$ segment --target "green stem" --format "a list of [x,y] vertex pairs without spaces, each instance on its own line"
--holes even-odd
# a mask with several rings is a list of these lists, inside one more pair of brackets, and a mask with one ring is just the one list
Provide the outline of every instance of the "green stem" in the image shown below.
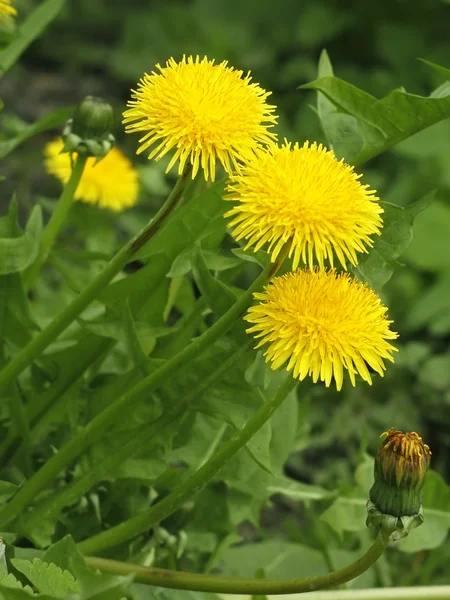
[[230,440],[211,458],[190,477],[176,488],[162,500],[136,516],[112,528],[81,542],[78,547],[82,553],[96,553],[126,541],[147,530],[179,509],[184,502],[199,492],[245,445],[266,422],[294,388],[297,382],[289,374],[273,397],[269,400],[253,415],[242,429],[234,433]]
[[190,173],[191,167],[187,167],[164,204],[152,220],[112,258],[99,275],[60,313],[0,372],[0,393],[5,390],[9,383],[39,356],[45,348],[67,328],[113,278],[130,260],[135,253],[150,240],[177,205],[180,199]]
[[267,280],[278,267],[279,263],[270,265],[262,272],[249,289],[245,291],[228,312],[224,315],[209,329],[181,351],[148,376],[142,380],[130,390],[113,402],[93,419],[89,424],[82,428],[29,479],[25,483],[0,513],[0,526],[4,526],[14,519],[33,502],[39,492],[43,489],[57,476],[59,472],[69,464],[123,415],[123,419],[131,411],[133,406],[147,397],[152,392],[166,379],[170,378],[174,371],[182,364],[187,364],[198,356],[231,328],[239,317],[251,303],[253,293],[261,289]]
[[[222,594],[271,595],[293,594],[318,590],[335,586],[354,579],[373,565],[383,553],[389,541],[389,536],[379,534],[373,544],[363,556],[346,567],[327,574],[299,579],[276,580],[218,576],[143,567],[97,557],[86,556],[85,560],[88,565],[103,572],[124,575],[135,574],[134,581],[160,587]],[[359,600],[363,598],[363,592],[359,590]],[[332,595],[335,600],[337,595]]]
[[68,181],[64,187],[62,194],[41,237],[38,254],[36,259],[29,269],[25,276],[27,287],[31,287],[35,278],[39,273],[52,247],[59,232],[65,221],[74,199],[74,195],[84,170],[88,156],[78,156]]

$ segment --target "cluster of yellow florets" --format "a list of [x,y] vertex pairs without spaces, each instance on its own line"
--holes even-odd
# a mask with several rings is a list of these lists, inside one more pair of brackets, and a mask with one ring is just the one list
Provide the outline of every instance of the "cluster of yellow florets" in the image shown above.
[[[295,377],[302,379],[309,375],[329,386],[334,378],[337,389],[341,389],[345,370],[354,386],[356,373],[370,384],[372,380],[369,368],[383,376],[385,359],[392,361],[393,348],[388,341],[398,336],[389,329],[390,322],[380,299],[367,285],[334,270],[335,260],[345,272],[348,264],[357,265],[359,253],[366,253],[381,230],[383,210],[374,191],[360,182],[360,175],[321,144],[305,142],[302,146],[285,141],[280,145],[271,129],[276,123],[275,107],[266,103],[269,94],[240,70],[198,56],[169,61],[141,79],[123,115],[127,133],[141,132],[138,153],[149,151],[148,158],[158,160],[171,153],[168,171],[178,163],[178,173],[195,175],[201,171],[205,179],[213,181],[220,164],[229,177],[226,199],[234,204],[226,214],[232,236],[256,251],[266,248],[273,262],[286,255],[292,259],[292,273],[275,279],[255,298],[260,302],[248,311],[246,318],[252,325],[249,330],[267,347],[265,355],[273,369],[285,364]],[[134,203],[137,192],[137,177],[129,162],[115,149],[97,164],[92,159],[81,180],[76,197],[118,210]],[[71,165],[69,156],[59,154],[60,141],[47,148],[47,169],[64,181],[68,180]]]

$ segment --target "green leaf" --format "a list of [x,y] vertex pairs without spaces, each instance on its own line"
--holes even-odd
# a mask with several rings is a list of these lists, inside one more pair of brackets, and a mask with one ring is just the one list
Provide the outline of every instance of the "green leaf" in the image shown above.
[[[317,110],[323,130],[329,145],[339,159],[345,157],[357,155],[363,147],[363,140],[358,128],[358,123],[356,118],[340,111],[324,94],[319,91],[317,95]],[[333,69],[327,51],[323,50],[320,56],[318,68],[318,78],[329,77],[334,77]]]
[[419,58],[420,61],[428,66],[443,76],[449,81],[450,81],[450,69],[445,68],[430,61],[423,59]]
[[319,551],[303,545],[280,540],[271,540],[258,543],[247,544],[237,547],[229,548],[222,557],[225,574],[243,577],[253,577],[258,570],[264,568],[267,578],[300,578],[322,574],[328,571],[323,554]]
[[450,228],[450,207],[443,201],[435,200],[431,206],[417,221],[414,228],[414,238],[405,255],[405,259],[417,268],[429,271],[447,271],[450,266],[450,254],[442,249],[447,247]]
[[384,210],[383,217],[383,227],[381,236],[374,236],[374,244],[367,254],[360,255],[358,266],[353,269],[360,280],[368,282],[371,287],[378,291],[390,278],[394,270],[398,264],[396,259],[405,251],[412,239],[412,226],[416,215],[429,207],[434,196],[432,191],[420,200],[405,208],[386,203],[381,203]]
[[19,589],[25,591],[29,597],[32,590],[27,585],[27,590],[24,590],[22,585],[12,573],[7,574],[3,566],[0,566],[0,588],[2,595],[4,589]]
[[315,89],[323,93],[337,107],[345,113],[354,117],[358,120],[359,131],[363,139],[363,148],[344,157],[347,163],[358,164],[363,163],[412,135],[450,116],[450,90],[449,85],[445,84],[436,90],[428,97],[410,94],[401,89],[396,89],[383,99],[379,100],[354,86],[336,77],[326,76],[299,87],[303,89]]
[[25,127],[19,134],[14,137],[7,140],[0,141],[0,158],[3,158],[15,149],[22,143],[32,137],[40,133],[56,128],[67,120],[71,115],[73,113],[74,107],[56,109],[30,125]]
[[47,594],[59,599],[65,599],[68,594],[79,591],[79,587],[72,574],[66,570],[64,571],[59,567],[52,563],[48,563],[36,558],[32,562],[14,557],[11,561],[15,568],[23,574],[39,592]]
[[35,206],[26,225],[25,233],[21,237],[4,238],[0,238],[0,275],[4,275],[21,271],[27,268],[36,258],[39,246],[40,235],[42,230],[42,214],[40,206]]
[[37,7],[20,26],[18,34],[8,46],[0,51],[0,74],[4,75],[8,69],[12,67],[28,47],[42,32],[50,22],[56,18],[64,4],[65,0],[46,0]]
[[75,544],[70,536],[66,536],[48,549],[43,555],[42,560],[49,563],[53,563],[58,566],[64,571],[68,571],[73,575],[76,580],[80,590],[76,597],[76,600],[122,600],[124,596],[124,592],[128,589],[133,577],[131,576],[122,577],[97,574],[85,565],[83,558],[76,548]]

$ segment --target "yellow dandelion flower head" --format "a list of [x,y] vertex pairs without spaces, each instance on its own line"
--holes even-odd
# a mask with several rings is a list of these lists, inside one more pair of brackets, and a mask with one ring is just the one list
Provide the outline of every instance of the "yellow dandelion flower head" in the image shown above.
[[368,366],[383,377],[385,368],[383,359],[393,361],[392,352],[396,350],[387,340],[397,339],[397,334],[390,331],[385,308],[377,294],[365,284],[351,278],[348,273],[337,274],[335,270],[301,269],[276,278],[266,287],[264,292],[253,295],[261,302],[251,307],[244,318],[254,325],[246,331],[261,339],[256,347],[269,344],[265,354],[267,362],[271,362],[271,368],[276,369],[287,362],[287,371],[293,371],[293,376],[301,380],[310,375],[315,383],[320,379],[328,387],[334,378],[338,390],[342,389],[344,369],[348,371],[351,383],[355,386],[355,377],[357,373],[371,385],[372,379]]
[[322,269],[326,258],[333,267],[333,253],[345,269],[347,260],[353,265],[357,264],[357,252],[367,252],[366,247],[373,244],[370,235],[379,234],[383,223],[380,215],[383,211],[374,192],[366,185],[362,185],[352,167],[336,159],[335,155],[320,144],[306,142],[301,148],[286,141],[281,147],[273,143],[267,150],[258,150],[250,161],[236,173],[231,176],[227,199],[238,202],[225,216],[233,218],[229,225],[236,240],[246,239],[246,248],[253,247],[255,252],[267,244],[273,262],[286,242],[291,244],[289,257],[293,257],[293,270],[302,262],[312,267],[314,258]]
[[127,132],[146,132],[140,140],[139,154],[154,145],[148,158],[159,160],[171,150],[175,150],[166,172],[179,161],[179,175],[188,161],[193,167],[192,177],[196,175],[200,167],[204,172],[205,179],[215,180],[216,160],[222,164],[227,173],[231,173],[240,160],[247,158],[257,145],[272,142],[277,137],[267,130],[276,123],[277,117],[273,114],[275,107],[267,104],[266,100],[270,93],[251,81],[250,73],[243,77],[243,72],[227,66],[227,60],[217,65],[212,60],[184,56],[178,64],[173,58],[168,60],[165,67],[157,66],[158,72],[147,74],[140,80],[137,91],[132,92],[132,99],[128,103],[129,108],[123,114]]
[[[139,188],[137,171],[133,167],[131,163],[118,148],[113,147],[103,159],[96,163],[96,157],[88,157],[82,176],[73,198],[89,204],[97,204],[102,208],[106,208],[118,212],[135,205],[137,199]],[[76,160],[77,154],[62,153],[63,145],[62,139],[58,138],[48,143],[45,148],[45,165],[47,172],[57,177],[63,184],[67,183],[72,171],[72,160]]]
[[5,23],[8,19],[13,18],[17,16],[17,10],[12,6],[13,0],[0,0],[0,23]]

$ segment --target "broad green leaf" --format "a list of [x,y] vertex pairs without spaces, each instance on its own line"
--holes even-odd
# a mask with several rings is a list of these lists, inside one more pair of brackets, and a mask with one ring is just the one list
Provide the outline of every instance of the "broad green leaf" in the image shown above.
[[58,566],[64,571],[67,571],[73,575],[76,580],[80,590],[79,594],[76,596],[77,600],[122,600],[132,580],[131,576],[123,577],[97,574],[87,567],[82,556],[78,551],[70,535],[66,536],[48,549],[43,555],[42,560],[48,563],[53,563]]
[[27,268],[36,258],[39,246],[40,235],[42,230],[42,214],[40,206],[35,206],[26,225],[25,233],[19,237],[3,238],[0,239],[0,275],[5,275],[21,271]]
[[79,592],[79,587],[72,574],[66,570],[64,571],[59,567],[52,563],[48,563],[36,558],[32,562],[14,557],[11,561],[15,568],[23,574],[28,579],[38,592],[46,594],[62,600],[66,598],[71,593]]
[[264,568],[267,578],[300,578],[322,574],[327,572],[325,561],[322,553],[309,547],[282,540],[274,540],[257,543],[246,544],[238,547],[229,548],[223,555],[222,562],[225,574],[243,577],[254,577],[259,568]]
[[450,225],[450,207],[444,202],[440,200],[436,200],[432,204],[429,209],[422,214],[417,220],[414,227],[414,238],[410,246],[405,254],[405,259],[415,267],[423,270],[436,272],[449,270],[450,264],[450,255],[445,250],[448,244]]
[[383,152],[399,142],[420,131],[450,116],[450,88],[445,84],[436,90],[428,97],[424,97],[408,93],[401,89],[396,89],[383,99],[379,100],[354,86],[336,77],[328,76],[300,86],[304,89],[315,89],[321,92],[343,112],[354,117],[358,120],[359,129],[364,141],[363,148],[355,153],[345,156],[346,161],[353,164],[360,164]]
[[[324,94],[319,91],[317,95],[317,112],[320,118],[321,124],[329,145],[339,159],[356,155],[363,148],[363,139],[358,129],[357,119],[353,116],[341,112]],[[329,77],[334,77],[333,69],[327,51],[323,50],[320,56],[318,68],[318,78]]]
[[[230,548],[225,552],[222,558],[222,562],[225,573],[236,576],[253,577],[263,568],[267,578],[300,578],[329,573],[329,568],[325,560],[323,552],[302,544],[276,539],[257,543],[245,544]],[[353,552],[331,549],[330,553],[337,568],[345,567],[363,554],[364,549]],[[363,587],[373,584],[373,574],[370,570],[358,578],[357,585]]]
[[51,21],[57,16],[64,4],[65,0],[47,0],[39,5],[27,18],[20,26],[17,35],[9,45],[0,51],[0,75],[4,75],[8,69],[12,67],[28,47],[42,32]]
[[11,589],[22,590],[28,594],[28,598],[31,591],[32,591],[28,585],[26,590],[24,590],[22,585],[15,576],[11,573],[7,574],[5,570],[2,565],[0,568],[0,592],[3,594],[4,589]]
[[0,141],[0,158],[3,158],[15,149],[22,143],[32,137],[40,133],[56,128],[67,120],[71,115],[73,113],[74,107],[58,109],[46,115],[32,124],[24,127],[22,131],[17,135],[10,139]]
[[413,237],[412,228],[415,216],[430,206],[434,195],[434,191],[413,204],[405,208],[386,203],[381,203],[384,210],[383,217],[383,228],[380,236],[373,236],[373,246],[368,253],[360,255],[358,265],[353,269],[360,280],[368,282],[371,287],[378,291],[389,280],[395,268],[398,264],[396,259],[406,250]]

